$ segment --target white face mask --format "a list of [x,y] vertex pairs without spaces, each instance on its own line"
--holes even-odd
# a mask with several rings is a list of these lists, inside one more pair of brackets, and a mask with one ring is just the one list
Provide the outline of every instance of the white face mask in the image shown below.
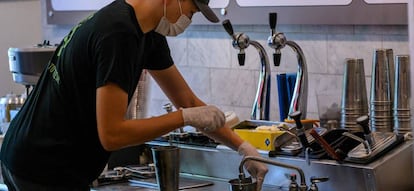
[[162,35],[167,36],[176,36],[184,32],[185,29],[190,25],[192,21],[185,15],[182,14],[182,10],[180,0],[178,0],[178,4],[179,2],[181,16],[179,18],[176,23],[170,23],[168,19],[166,17],[166,3],[164,3],[164,15],[161,19],[155,31],[156,32]]

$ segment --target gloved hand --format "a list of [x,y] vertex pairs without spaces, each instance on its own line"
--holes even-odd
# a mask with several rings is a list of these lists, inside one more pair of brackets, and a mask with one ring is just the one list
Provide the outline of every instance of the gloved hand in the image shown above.
[[209,106],[204,106],[187,108],[183,108],[182,110],[182,114],[184,122],[184,125],[188,125],[192,126],[201,131],[208,132],[214,131],[215,130],[224,126],[225,122],[225,117],[224,113],[214,106],[208,105]]
[[[262,186],[263,182],[265,176],[268,171],[267,165],[263,163],[256,161],[251,160],[247,160],[244,164],[245,167],[249,173],[253,178],[256,178],[257,183],[257,187],[256,191],[261,191]],[[249,143],[245,141],[239,146],[238,150],[239,154],[245,156],[243,157],[250,156],[261,157],[256,148],[255,148]]]

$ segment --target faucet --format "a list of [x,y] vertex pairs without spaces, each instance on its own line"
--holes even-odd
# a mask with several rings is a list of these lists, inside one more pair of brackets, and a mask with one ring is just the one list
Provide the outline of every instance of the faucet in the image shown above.
[[299,190],[302,191],[307,191],[307,188],[305,176],[303,170],[295,166],[290,165],[267,159],[261,158],[262,157],[250,156],[246,156],[241,162],[239,166],[239,178],[240,180],[244,180],[246,179],[243,170],[244,163],[249,160],[257,161],[260,162],[289,169],[291,169],[295,170],[299,173],[300,177],[300,181]]
[[289,109],[289,113],[292,113],[296,111],[302,111],[304,112],[300,119],[306,119],[307,104],[308,86],[308,75],[306,62],[304,54],[302,50],[298,44],[293,41],[288,41],[283,33],[276,32],[277,18],[277,13],[269,13],[269,22],[271,30],[271,33],[268,39],[268,45],[275,50],[273,57],[274,65],[279,67],[281,59],[281,50],[287,45],[293,49],[297,56],[298,66],[297,76],[292,99]]
[[248,39],[250,38],[246,34],[242,33],[234,33],[233,28],[231,22],[227,19],[222,22],[223,25],[228,34],[232,37],[233,41],[232,44],[234,48],[239,50],[238,57],[238,61],[240,66],[244,66],[245,62],[245,50],[250,44],[257,49],[259,53],[261,64],[261,69],[260,69],[258,85],[256,94],[251,113],[251,120],[269,120],[269,113],[270,91],[270,66],[268,57],[266,52],[263,46],[256,41]]

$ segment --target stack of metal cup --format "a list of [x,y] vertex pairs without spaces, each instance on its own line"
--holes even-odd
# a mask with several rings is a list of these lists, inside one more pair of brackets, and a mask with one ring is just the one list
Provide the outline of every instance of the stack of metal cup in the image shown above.
[[412,131],[410,117],[411,119],[410,108],[410,89],[411,91],[410,82],[410,63],[408,55],[397,55],[395,59],[396,60],[395,73],[394,88],[395,86],[394,97],[393,113],[394,121],[394,132],[400,134],[404,134]]
[[390,75],[394,73],[393,68],[394,63],[391,63],[393,59],[389,59],[388,57],[393,57],[392,53],[389,49],[387,54],[387,49],[376,49],[373,57],[372,74],[370,94],[370,107],[369,111],[370,121],[370,127],[372,131],[381,132],[393,132],[393,117],[392,113],[393,101],[392,80]]
[[341,119],[340,124],[341,128],[347,129],[352,132],[357,132],[362,131],[362,127],[355,122],[357,118],[363,115],[367,115],[368,111],[367,92],[365,82],[365,78],[364,63],[363,59],[352,58],[348,58],[346,61],[344,70],[343,81],[342,93],[341,100]]

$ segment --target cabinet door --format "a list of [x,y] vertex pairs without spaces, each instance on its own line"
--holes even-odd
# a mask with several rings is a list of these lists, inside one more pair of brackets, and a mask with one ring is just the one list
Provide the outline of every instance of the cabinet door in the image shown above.
[[350,4],[353,0],[253,0],[255,1],[249,0],[236,0],[237,4],[238,4],[243,7],[267,6],[315,6],[334,5],[346,5]]

